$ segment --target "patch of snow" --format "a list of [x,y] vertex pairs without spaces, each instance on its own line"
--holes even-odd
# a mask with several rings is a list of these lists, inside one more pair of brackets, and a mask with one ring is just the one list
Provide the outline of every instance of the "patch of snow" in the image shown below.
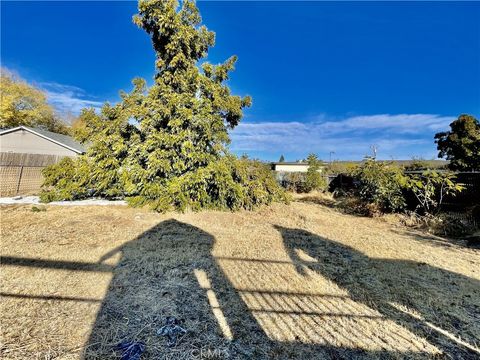
[[23,197],[19,196],[14,196],[16,197],[4,197],[0,198],[0,204],[39,204],[39,197],[37,196],[27,196]]
[[[109,205],[126,205],[126,202],[123,200],[116,200],[94,199],[86,199],[88,200],[66,201],[57,201],[44,204],[47,205],[73,206],[87,206],[98,205],[102,206]],[[41,204],[38,196],[30,196],[20,197],[0,197],[0,205],[23,204]]]

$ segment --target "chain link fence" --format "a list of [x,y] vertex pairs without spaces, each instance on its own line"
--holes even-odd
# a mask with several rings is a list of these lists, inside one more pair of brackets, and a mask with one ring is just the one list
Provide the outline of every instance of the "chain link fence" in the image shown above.
[[4,197],[20,195],[34,195],[40,192],[43,179],[42,170],[47,166],[59,162],[64,156],[57,155],[18,153],[14,153],[0,152],[0,196]]
[[6,166],[0,165],[0,196],[32,195],[36,194],[40,191],[43,180],[42,171],[45,167],[31,166]]

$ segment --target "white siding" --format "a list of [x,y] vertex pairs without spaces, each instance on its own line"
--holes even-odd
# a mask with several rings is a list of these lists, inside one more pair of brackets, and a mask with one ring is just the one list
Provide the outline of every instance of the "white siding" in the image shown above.
[[20,129],[0,136],[0,151],[3,152],[39,154],[57,155],[64,156],[76,156],[77,153],[60,145],[24,130]]
[[294,164],[296,165],[288,164],[276,164],[275,167],[275,171],[282,172],[306,172],[308,169],[308,164]]
[[[279,172],[307,172],[308,168],[308,164],[274,164],[274,171]],[[321,168],[317,171],[321,173],[323,172],[323,167],[319,167]]]

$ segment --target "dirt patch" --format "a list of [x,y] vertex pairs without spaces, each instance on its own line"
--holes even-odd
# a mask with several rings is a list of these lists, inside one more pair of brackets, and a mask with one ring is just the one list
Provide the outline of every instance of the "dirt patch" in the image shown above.
[[[480,251],[454,245],[438,246],[439,239],[406,232],[383,221],[344,215],[319,204],[295,202],[289,205],[275,205],[252,212],[212,212],[161,215],[127,207],[73,207],[47,206],[47,211],[31,212],[31,206],[1,207],[2,265],[2,297],[1,308],[2,340],[1,357],[7,359],[31,358],[92,359],[119,358],[114,346],[124,340],[136,340],[146,343],[144,358],[262,358],[266,359],[361,358],[474,358],[479,356],[480,326]],[[166,340],[156,334],[167,316],[176,316],[189,331],[174,348],[166,347]]]

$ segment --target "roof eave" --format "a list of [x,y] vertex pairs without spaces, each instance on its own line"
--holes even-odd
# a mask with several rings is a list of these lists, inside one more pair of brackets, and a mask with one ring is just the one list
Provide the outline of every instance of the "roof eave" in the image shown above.
[[18,127],[10,129],[5,130],[1,132],[0,131],[0,135],[2,135],[6,134],[20,130],[24,130],[34,134],[38,136],[70,150],[78,154],[83,154],[84,152],[85,151],[80,151],[56,140],[44,135],[39,133],[28,127],[22,126],[18,126]]

